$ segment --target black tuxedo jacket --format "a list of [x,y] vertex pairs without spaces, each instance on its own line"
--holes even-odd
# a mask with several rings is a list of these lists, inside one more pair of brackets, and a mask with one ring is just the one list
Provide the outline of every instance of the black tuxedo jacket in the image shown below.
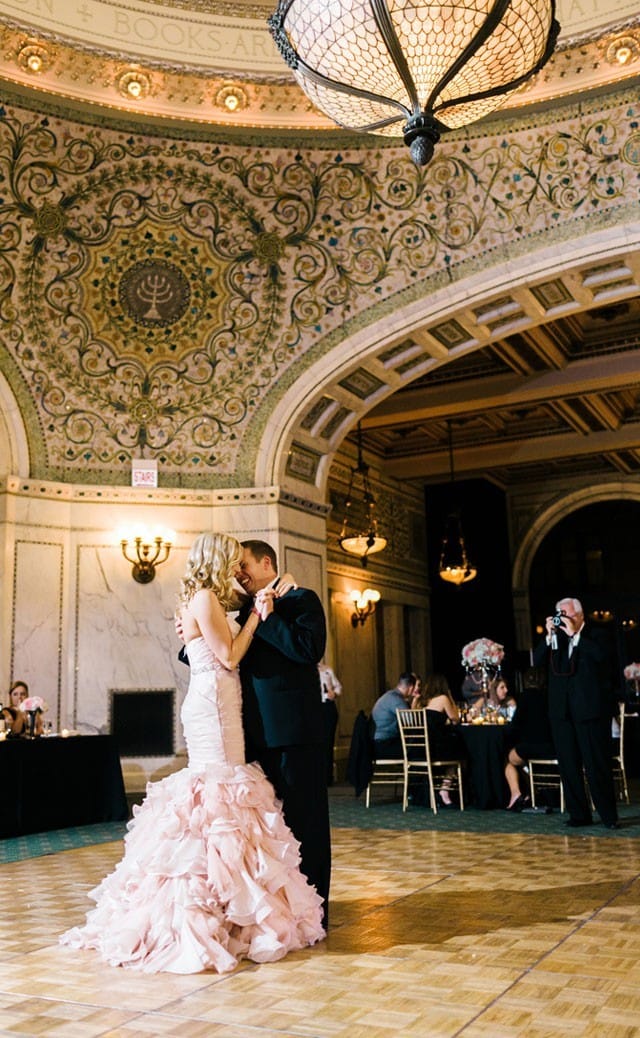
[[534,653],[534,664],[539,665],[548,664],[548,684],[549,718],[559,720],[571,718],[577,721],[589,721],[611,716],[612,698],[610,677],[607,671],[607,647],[597,632],[584,625],[578,644],[569,658],[568,651],[568,638],[559,636],[558,650],[554,650],[546,645],[546,638],[539,643]]
[[[326,643],[326,622],[323,607],[316,593],[309,589],[298,588],[275,600],[273,613],[259,624],[249,649],[239,665],[243,696],[243,717],[247,747],[247,760],[262,747],[286,746],[324,743],[324,732],[320,683],[317,665],[324,655]],[[247,620],[252,604],[246,604],[237,616],[241,625]]]

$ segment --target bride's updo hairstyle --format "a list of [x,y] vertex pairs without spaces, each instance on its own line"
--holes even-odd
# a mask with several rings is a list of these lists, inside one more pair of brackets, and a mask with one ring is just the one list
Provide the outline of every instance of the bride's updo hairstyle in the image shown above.
[[203,533],[196,538],[189,552],[185,573],[180,585],[179,602],[181,606],[186,606],[196,592],[204,588],[212,590],[226,611],[235,603],[237,597],[234,587],[234,572],[239,566],[243,556],[243,549],[240,543],[234,538],[222,533]]

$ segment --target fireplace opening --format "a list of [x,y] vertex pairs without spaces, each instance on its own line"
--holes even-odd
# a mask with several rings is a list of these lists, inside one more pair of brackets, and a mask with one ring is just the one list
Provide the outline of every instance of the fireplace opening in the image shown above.
[[124,757],[171,756],[175,751],[175,689],[119,689],[110,691],[110,731],[117,741],[119,754]]

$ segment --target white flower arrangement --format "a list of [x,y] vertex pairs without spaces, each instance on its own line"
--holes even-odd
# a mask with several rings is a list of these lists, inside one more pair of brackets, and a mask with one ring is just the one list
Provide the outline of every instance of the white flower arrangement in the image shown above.
[[624,675],[625,679],[632,681],[640,680],[640,663],[633,662],[627,665],[624,669]]
[[468,671],[485,666],[499,667],[504,657],[504,647],[501,645],[487,638],[480,638],[466,644],[462,650],[462,664]]

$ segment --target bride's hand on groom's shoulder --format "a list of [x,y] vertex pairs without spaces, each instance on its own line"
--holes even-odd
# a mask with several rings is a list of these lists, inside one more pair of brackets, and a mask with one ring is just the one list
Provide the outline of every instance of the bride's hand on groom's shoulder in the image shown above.
[[280,598],[287,594],[289,591],[298,589],[298,585],[291,573],[286,573],[281,576],[275,589],[275,597]]

